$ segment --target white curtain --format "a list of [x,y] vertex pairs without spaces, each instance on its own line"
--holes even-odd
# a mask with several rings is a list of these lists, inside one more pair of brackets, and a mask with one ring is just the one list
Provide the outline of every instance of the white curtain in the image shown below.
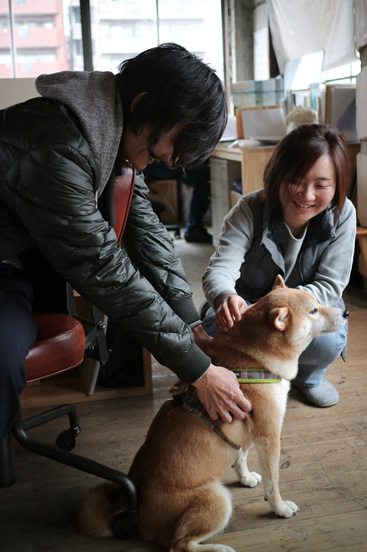
[[324,70],[352,62],[356,60],[354,44],[354,31],[353,0],[267,0],[268,15],[273,44],[280,71],[283,74],[285,62],[320,50],[324,50]]

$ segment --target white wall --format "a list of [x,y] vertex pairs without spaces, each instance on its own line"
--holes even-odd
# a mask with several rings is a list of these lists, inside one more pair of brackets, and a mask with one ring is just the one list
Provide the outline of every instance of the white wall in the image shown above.
[[0,110],[11,105],[30,99],[39,95],[35,88],[35,78],[10,78],[6,79],[0,79]]
[[367,61],[366,56],[362,54],[367,48],[367,33],[366,29],[367,15],[367,0],[355,0],[354,4],[355,10],[355,27],[356,47],[361,51],[362,71],[357,78],[357,85],[356,108],[358,137],[361,141],[361,151],[357,156],[357,212],[360,224],[364,227],[367,227],[367,105],[366,101],[367,87]]

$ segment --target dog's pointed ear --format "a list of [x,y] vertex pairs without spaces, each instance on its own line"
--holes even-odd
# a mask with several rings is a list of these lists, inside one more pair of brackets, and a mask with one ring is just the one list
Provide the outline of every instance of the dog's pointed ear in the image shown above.
[[274,282],[272,290],[273,289],[274,291],[274,289],[282,287],[282,288],[286,287],[285,283],[281,275],[279,274],[278,273]]
[[285,307],[281,307],[273,308],[269,313],[269,318],[270,322],[274,325],[276,329],[280,331],[284,331],[286,328],[286,320],[289,315],[289,311],[288,307],[284,306]]

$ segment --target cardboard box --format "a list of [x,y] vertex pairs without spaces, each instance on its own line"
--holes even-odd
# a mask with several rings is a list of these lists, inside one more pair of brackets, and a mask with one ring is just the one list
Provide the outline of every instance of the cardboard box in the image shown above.
[[172,224],[177,224],[179,220],[178,193],[178,180],[167,180],[155,181],[149,184],[150,191],[149,198],[152,202],[160,204],[163,208],[159,215],[160,220],[165,224],[169,225]]

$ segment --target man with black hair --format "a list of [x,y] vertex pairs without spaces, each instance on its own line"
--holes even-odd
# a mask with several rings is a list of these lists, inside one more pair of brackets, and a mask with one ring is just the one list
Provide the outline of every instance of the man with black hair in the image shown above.
[[[20,407],[18,396],[26,384],[25,358],[35,339],[37,330],[33,315],[38,310],[58,311],[63,309],[63,293],[65,280],[84,297],[100,308],[111,320],[127,331],[182,380],[195,386],[199,396],[211,417],[230,421],[232,417],[243,418],[251,406],[240,391],[235,376],[223,368],[212,365],[204,350],[209,338],[202,329],[198,314],[192,300],[192,291],[170,237],[153,212],[143,177],[138,173],[121,248],[117,241],[112,220],[102,213],[102,206],[109,203],[105,195],[113,193],[113,182],[120,173],[123,160],[128,160],[139,172],[156,159],[170,166],[189,167],[204,163],[223,134],[227,116],[223,87],[214,71],[187,50],[175,44],[164,44],[123,62],[116,75],[108,72],[64,72],[37,77],[36,87],[40,97],[10,107],[0,112],[0,442],[9,430]],[[43,284],[47,273],[47,287]]]

